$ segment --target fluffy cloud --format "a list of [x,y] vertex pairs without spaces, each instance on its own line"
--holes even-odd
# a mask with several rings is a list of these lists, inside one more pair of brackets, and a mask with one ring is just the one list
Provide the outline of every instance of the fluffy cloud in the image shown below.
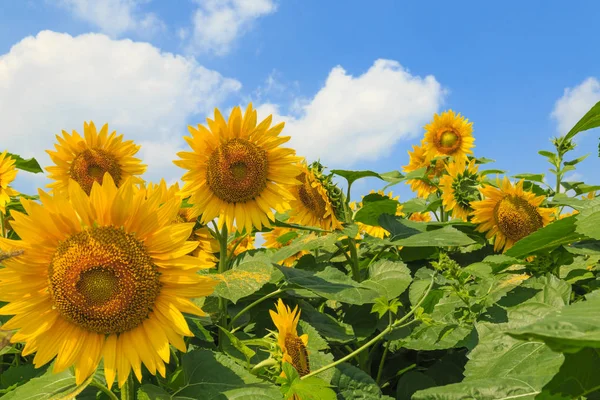
[[570,88],[566,88],[562,97],[556,101],[554,109],[551,115],[557,122],[557,130],[560,135],[566,134],[585,114],[590,108],[600,100],[600,83],[596,78],[590,77],[577,86]]
[[146,43],[137,43],[130,40],[112,40],[103,34],[88,34],[75,37],[43,30],[35,37],[27,37],[11,48],[10,52],[0,56],[0,136],[2,147],[25,156],[36,156],[44,166],[50,162],[44,151],[53,147],[55,136],[63,130],[83,132],[83,121],[93,120],[98,127],[108,122],[110,128],[143,145],[139,155],[150,166],[145,178],[152,179],[164,177],[170,180],[181,175],[182,171],[170,163],[179,149],[185,147],[181,136],[187,133],[186,122],[190,116],[198,115],[198,123],[229,95],[240,90],[240,84],[200,65],[193,59],[166,53]]
[[114,37],[119,36],[126,32],[137,32],[143,35],[150,34],[165,28],[164,24],[154,13],[144,13],[139,10],[142,1],[138,0],[58,0],[58,5],[66,9],[76,17],[93,25],[100,29],[100,31]]
[[292,137],[290,144],[298,153],[312,160],[320,159],[331,167],[347,167],[360,161],[370,161],[390,154],[395,144],[405,138],[411,138],[421,133],[423,125],[428,122],[441,105],[445,91],[433,76],[420,77],[411,74],[396,61],[379,59],[366,73],[356,77],[350,75],[340,66],[333,68],[328,77],[323,88],[311,99],[298,99],[291,109],[298,111],[289,115],[281,115],[278,105],[265,103],[259,107],[259,113],[264,114],[273,113],[276,121],[286,121],[286,127],[284,132]]
[[229,52],[233,42],[239,37],[251,26],[253,21],[261,17],[275,12],[276,8],[275,0],[197,0],[198,7],[193,16],[193,30],[188,49],[193,52],[212,52],[218,55],[223,55]]

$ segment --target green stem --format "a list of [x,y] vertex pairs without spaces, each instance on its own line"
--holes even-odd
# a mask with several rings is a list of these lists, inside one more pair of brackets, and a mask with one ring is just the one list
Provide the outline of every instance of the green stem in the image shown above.
[[376,382],[378,386],[380,383],[384,365],[389,349],[389,342],[385,342],[383,346],[384,346],[384,351],[382,356],[380,362],[376,378]]
[[130,373],[122,388],[121,389],[121,400],[135,400],[134,384],[133,379],[133,375],[134,374]]
[[2,237],[6,237],[5,220],[5,215],[2,213],[0,213],[0,219],[1,229]]
[[235,321],[251,309],[262,302],[283,292],[288,289],[284,289],[280,288],[258,299],[247,306],[237,313],[231,320],[229,324],[230,324],[230,328],[232,328]]
[[[222,230],[218,236],[219,243],[220,249],[219,256],[218,273],[221,274],[225,273],[227,270],[228,262],[227,245],[228,237],[228,233],[226,224],[224,224]],[[219,325],[225,329],[227,326],[227,308],[228,304],[226,299],[222,297],[219,297],[219,309],[221,317]],[[222,330],[219,330],[218,337],[218,346],[222,351],[225,335]]]
[[94,381],[92,381],[89,386],[93,386],[97,388],[109,397],[110,400],[118,400],[118,397],[109,389],[105,386],[98,382]]
[[361,277],[359,265],[358,260],[358,256],[356,248],[356,240],[352,238],[349,238],[348,243],[349,241],[349,248],[351,255],[351,262],[352,274],[355,281],[360,282],[362,281]]
[[300,379],[305,379],[309,378],[336,366],[348,360],[353,358],[358,354],[367,349],[372,345],[376,343],[384,337],[395,328],[412,316],[429,294],[433,286],[436,273],[432,275],[431,281],[426,291],[416,305],[405,315],[402,318],[387,326],[383,331],[365,344],[346,356],[312,372],[311,372]]

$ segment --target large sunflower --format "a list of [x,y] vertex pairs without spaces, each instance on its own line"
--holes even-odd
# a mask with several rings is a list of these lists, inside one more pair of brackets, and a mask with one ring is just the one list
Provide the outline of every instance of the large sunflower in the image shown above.
[[[433,163],[426,161],[424,141],[422,141],[420,146],[413,146],[413,151],[408,151],[409,157],[409,164],[403,167],[403,172],[411,172],[426,167],[426,177],[432,182],[437,178],[442,176],[445,166],[445,162],[440,158]],[[408,179],[405,184],[410,185],[412,191],[416,193],[419,198],[426,198],[437,190],[437,186],[433,184],[420,179]]]
[[284,126],[284,122],[270,128],[272,115],[257,125],[257,114],[250,103],[243,117],[240,108],[235,106],[227,122],[216,108],[214,120],[207,119],[208,128],[199,124],[197,128],[189,127],[191,137],[184,137],[193,151],[177,153],[181,159],[173,162],[177,165],[188,170],[181,179],[185,182],[182,192],[183,197],[191,196],[189,200],[193,205],[191,217],[201,216],[201,222],[205,224],[217,217],[221,228],[224,223],[231,232],[235,224],[240,233],[245,227],[249,234],[253,226],[260,230],[262,226],[270,226],[269,219],[274,220],[272,209],[276,208],[293,198],[286,186],[299,184],[295,178],[300,173],[296,163],[300,160],[292,149],[278,147],[291,138],[279,136]]
[[[385,237],[389,236],[389,232],[380,226],[376,226],[368,225],[357,221],[358,228],[360,233],[366,233],[371,236],[376,237],[382,239]],[[384,191],[382,190],[377,191],[371,190],[370,194],[376,193],[382,196],[386,196],[390,199],[397,201],[399,200],[399,196],[393,197],[393,192],[390,191],[387,195],[385,195]],[[395,215],[398,216],[404,216],[403,210],[403,206],[398,203]],[[362,208],[362,202],[358,204],[357,209]]]
[[446,169],[448,174],[443,176],[440,180],[440,184],[442,191],[442,200],[444,208],[447,212],[451,212],[452,217],[461,219],[467,222],[469,214],[472,210],[470,202],[479,200],[479,188],[481,181],[481,177],[478,173],[478,168],[475,164],[475,160],[471,160],[468,164],[453,162],[447,165]]
[[198,274],[198,270],[210,265],[200,266],[196,258],[186,255],[199,244],[187,240],[193,228],[192,223],[173,223],[181,203],[174,198],[159,206],[158,192],[146,199],[145,190],[136,190],[130,178],[118,188],[108,172],[100,185],[95,182],[89,195],[74,181],[70,182],[68,193],[56,193],[52,196],[40,190],[41,204],[22,199],[22,205],[28,214],[14,213],[13,228],[22,241],[0,240],[2,250],[24,249],[23,254],[3,261],[5,268],[0,270],[0,301],[8,302],[0,311],[0,315],[14,315],[2,328],[16,331],[11,342],[24,342],[23,356],[37,352],[33,361],[37,368],[55,359],[53,370],[59,372],[74,364],[77,385],[92,374],[102,358],[107,382],[110,387],[118,374],[118,385],[123,386],[131,371],[141,380],[143,363],[150,373],[163,375],[170,356],[169,343],[182,351],[187,351],[182,336],[193,336],[181,312],[205,315],[189,298],[211,295],[216,282],[207,276]]
[[309,168],[305,163],[301,163],[301,173],[296,177],[302,185],[292,187],[292,193],[294,197],[289,204],[289,208],[291,209],[289,222],[301,225],[318,227],[327,230],[331,230],[342,229],[342,224],[338,218],[339,212],[334,206],[328,190],[324,183],[330,185],[330,190],[333,190],[332,184],[325,179],[324,182],[318,179],[313,168]]
[[[278,249],[291,244],[299,235],[296,230],[287,228],[276,227],[271,232],[261,233],[265,241],[263,245],[267,248]],[[304,255],[310,252],[303,250],[283,260],[281,264],[289,267],[293,265],[295,261],[302,257]]]
[[74,130],[70,136],[66,131],[62,131],[63,137],[56,135],[58,143],[55,147],[56,151],[47,151],[55,165],[45,168],[49,173],[49,178],[55,181],[47,185],[53,191],[68,192],[69,179],[73,179],[89,194],[94,182],[102,183],[102,179],[106,172],[110,174],[117,187],[129,177],[134,177],[133,183],[141,183],[142,179],[136,176],[143,174],[147,166],[142,164],[140,160],[133,157],[141,147],[130,140],[123,142],[123,135],[117,135],[115,131],[108,135],[108,124],[104,125],[98,133],[93,122],[84,123],[84,137]]
[[3,151],[5,152],[0,155],[0,211],[3,215],[6,211],[6,204],[10,202],[10,197],[20,194],[9,186],[15,178],[17,174],[17,170],[15,167],[15,160],[9,156],[7,156],[7,151]]
[[277,339],[278,337],[278,344],[283,354],[283,361],[292,364],[301,377],[310,373],[310,364],[306,347],[308,343],[308,335],[304,334],[298,337],[297,328],[300,316],[300,312],[297,305],[293,311],[279,299],[276,305],[276,311],[269,310],[273,322],[278,330]]
[[456,162],[467,162],[467,154],[473,154],[472,147],[474,147],[474,139],[472,135],[472,123],[459,114],[456,114],[451,110],[439,114],[435,114],[432,122],[424,127],[426,131],[424,139],[425,155],[427,161],[431,161],[434,157],[441,156],[452,156]]
[[514,243],[534,232],[550,222],[556,209],[539,207],[545,198],[523,190],[523,179],[513,186],[506,176],[502,182],[498,182],[499,189],[491,185],[479,189],[485,200],[471,202],[472,212],[473,217],[472,222],[478,224],[477,231],[486,233],[488,239],[494,238],[494,249],[497,251],[501,249],[505,251],[514,245]]

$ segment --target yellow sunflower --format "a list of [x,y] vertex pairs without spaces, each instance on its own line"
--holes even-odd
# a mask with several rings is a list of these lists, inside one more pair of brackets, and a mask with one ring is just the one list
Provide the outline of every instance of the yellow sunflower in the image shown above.
[[451,110],[439,114],[435,114],[432,122],[424,127],[426,131],[424,139],[425,155],[426,160],[429,161],[438,156],[452,156],[455,162],[467,163],[467,155],[473,153],[474,141],[472,134],[472,123],[460,115],[460,113],[456,114]]
[[472,209],[470,203],[479,199],[479,187],[481,183],[481,177],[478,173],[478,168],[475,164],[475,160],[471,160],[468,164],[453,162],[447,165],[446,169],[448,174],[443,176],[440,181],[440,185],[442,192],[442,201],[444,208],[447,212],[451,212],[452,217],[461,219],[466,222]]
[[336,211],[328,194],[328,190],[317,178],[313,170],[304,163],[301,163],[301,173],[296,177],[302,184],[292,187],[293,199],[289,202],[290,214],[289,222],[301,225],[317,227],[330,231],[343,228],[341,223],[336,216]]
[[[427,161],[426,162],[424,141],[422,141],[420,146],[413,146],[413,152],[408,151],[409,157],[409,164],[403,167],[403,172],[411,172],[427,166],[426,174],[428,179],[433,182],[434,179],[442,176],[445,166],[444,160],[436,160],[435,165]],[[416,193],[419,198],[426,198],[431,194],[437,191],[437,186],[419,179],[410,179],[404,182],[410,186],[412,191]]]
[[293,198],[286,186],[299,184],[295,178],[300,173],[296,164],[301,158],[295,156],[295,150],[278,147],[288,141],[291,137],[280,137],[284,122],[270,128],[272,115],[257,125],[257,113],[250,104],[243,116],[240,108],[235,106],[227,122],[216,108],[214,120],[207,119],[208,128],[199,124],[196,128],[188,127],[192,136],[184,138],[193,151],[177,153],[181,159],[173,162],[188,171],[181,177],[185,184],[182,190],[183,197],[191,196],[189,200],[193,205],[191,217],[201,216],[201,221],[204,225],[218,216],[220,230],[224,223],[231,232],[235,223],[238,231],[245,229],[250,234],[253,226],[260,230],[262,226],[270,226],[269,219],[274,220],[272,210]]
[[139,159],[133,157],[141,148],[132,141],[123,141],[123,135],[117,135],[115,130],[109,136],[107,123],[98,133],[93,122],[84,123],[84,137],[74,130],[70,136],[66,131],[62,131],[63,137],[56,135],[58,143],[55,147],[56,151],[46,150],[55,165],[45,168],[49,173],[49,178],[55,181],[47,185],[53,191],[68,192],[69,179],[74,179],[84,190],[89,195],[94,182],[102,183],[102,179],[105,173],[109,173],[118,188],[127,178],[132,177],[135,184],[143,182],[141,178],[136,176],[145,173],[146,167]]
[[5,152],[0,155],[0,212],[5,215],[6,211],[6,204],[10,202],[10,197],[20,194],[9,186],[15,178],[17,174],[17,170],[15,167],[15,160],[9,156],[7,156],[7,151],[3,151]]
[[308,335],[304,334],[298,337],[297,328],[300,316],[300,312],[297,305],[293,311],[279,299],[276,305],[276,311],[269,310],[273,322],[278,330],[277,339],[278,337],[278,344],[283,354],[283,361],[290,363],[297,371],[301,377],[310,373],[310,364],[306,347],[308,343]]
[[534,232],[550,222],[556,209],[539,207],[545,198],[523,190],[523,179],[513,186],[506,176],[501,183],[498,181],[499,188],[488,186],[479,189],[485,200],[471,202],[473,220],[471,222],[478,224],[477,231],[486,232],[486,238],[490,239],[494,236],[494,249],[497,251],[501,249],[505,251],[514,245],[514,243]]
[[[389,232],[380,226],[374,226],[368,225],[357,221],[358,228],[360,233],[365,233],[371,236],[376,237],[382,239],[385,237],[389,236]],[[399,200],[399,196],[393,197],[393,193],[391,191],[386,195],[382,189],[376,192],[373,190],[371,190],[370,194],[376,193],[382,196],[386,196],[391,199],[397,201]],[[403,206],[400,204],[397,205],[395,216],[402,216],[406,215],[402,212]],[[362,202],[358,204],[358,209],[362,208]]]
[[[279,249],[285,246],[287,246],[299,236],[298,232],[296,230],[287,228],[276,227],[272,231],[264,233],[262,235],[265,241],[263,245],[267,248],[275,249]],[[293,263],[304,255],[310,252],[303,250],[287,258],[281,262],[282,265],[290,267]]]
[[191,223],[173,223],[181,203],[174,198],[159,206],[158,192],[146,199],[145,190],[136,190],[131,179],[126,179],[118,189],[110,174],[106,172],[101,184],[94,183],[90,196],[74,181],[69,182],[68,193],[49,194],[40,190],[40,203],[22,199],[22,204],[27,214],[15,213],[12,225],[22,241],[0,240],[0,247],[4,252],[22,248],[23,254],[4,261],[0,274],[0,301],[8,302],[0,311],[0,315],[14,315],[2,328],[17,331],[10,341],[25,343],[22,354],[26,356],[35,352],[34,365],[39,368],[55,358],[53,371],[59,373],[74,364],[77,385],[93,373],[102,358],[107,382],[110,388],[118,374],[118,385],[123,386],[131,371],[141,380],[143,363],[151,374],[159,373],[163,376],[170,356],[169,343],[183,352],[187,349],[182,336],[193,336],[181,312],[205,315],[189,298],[211,295],[216,281],[197,272],[210,265],[199,265],[197,258],[186,256],[199,244],[187,240],[193,228]]
[[424,212],[422,213],[412,213],[409,218],[409,220],[420,222],[427,222],[431,221],[431,214],[428,212]]
[[254,245],[255,237],[256,236],[248,234],[234,238],[231,242],[228,243],[228,253],[233,254],[234,257],[239,255],[244,252],[250,250],[255,249]]

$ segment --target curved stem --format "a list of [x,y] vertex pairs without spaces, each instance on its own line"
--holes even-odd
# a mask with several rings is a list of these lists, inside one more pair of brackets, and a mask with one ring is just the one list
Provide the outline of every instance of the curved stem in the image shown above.
[[385,361],[386,358],[389,350],[389,342],[385,342],[387,343],[384,343],[384,351],[382,356],[380,362],[376,378],[376,382],[378,386],[380,383],[381,378]]
[[97,388],[109,397],[110,400],[118,400],[118,398],[110,389],[98,382],[94,381],[93,381],[89,384]]
[[231,320],[229,324],[230,324],[230,328],[232,328],[235,321],[251,309],[262,302],[283,292],[288,289],[280,288],[258,299],[247,306],[237,313]]
[[433,286],[436,273],[434,272],[431,277],[431,281],[427,289],[417,304],[405,315],[402,318],[387,326],[383,331],[365,344],[346,356],[312,372],[311,372],[300,379],[305,379],[318,374],[336,366],[354,357],[358,354],[367,349],[372,345],[376,343],[387,335],[391,331],[409,318],[417,310],[428,295]]

